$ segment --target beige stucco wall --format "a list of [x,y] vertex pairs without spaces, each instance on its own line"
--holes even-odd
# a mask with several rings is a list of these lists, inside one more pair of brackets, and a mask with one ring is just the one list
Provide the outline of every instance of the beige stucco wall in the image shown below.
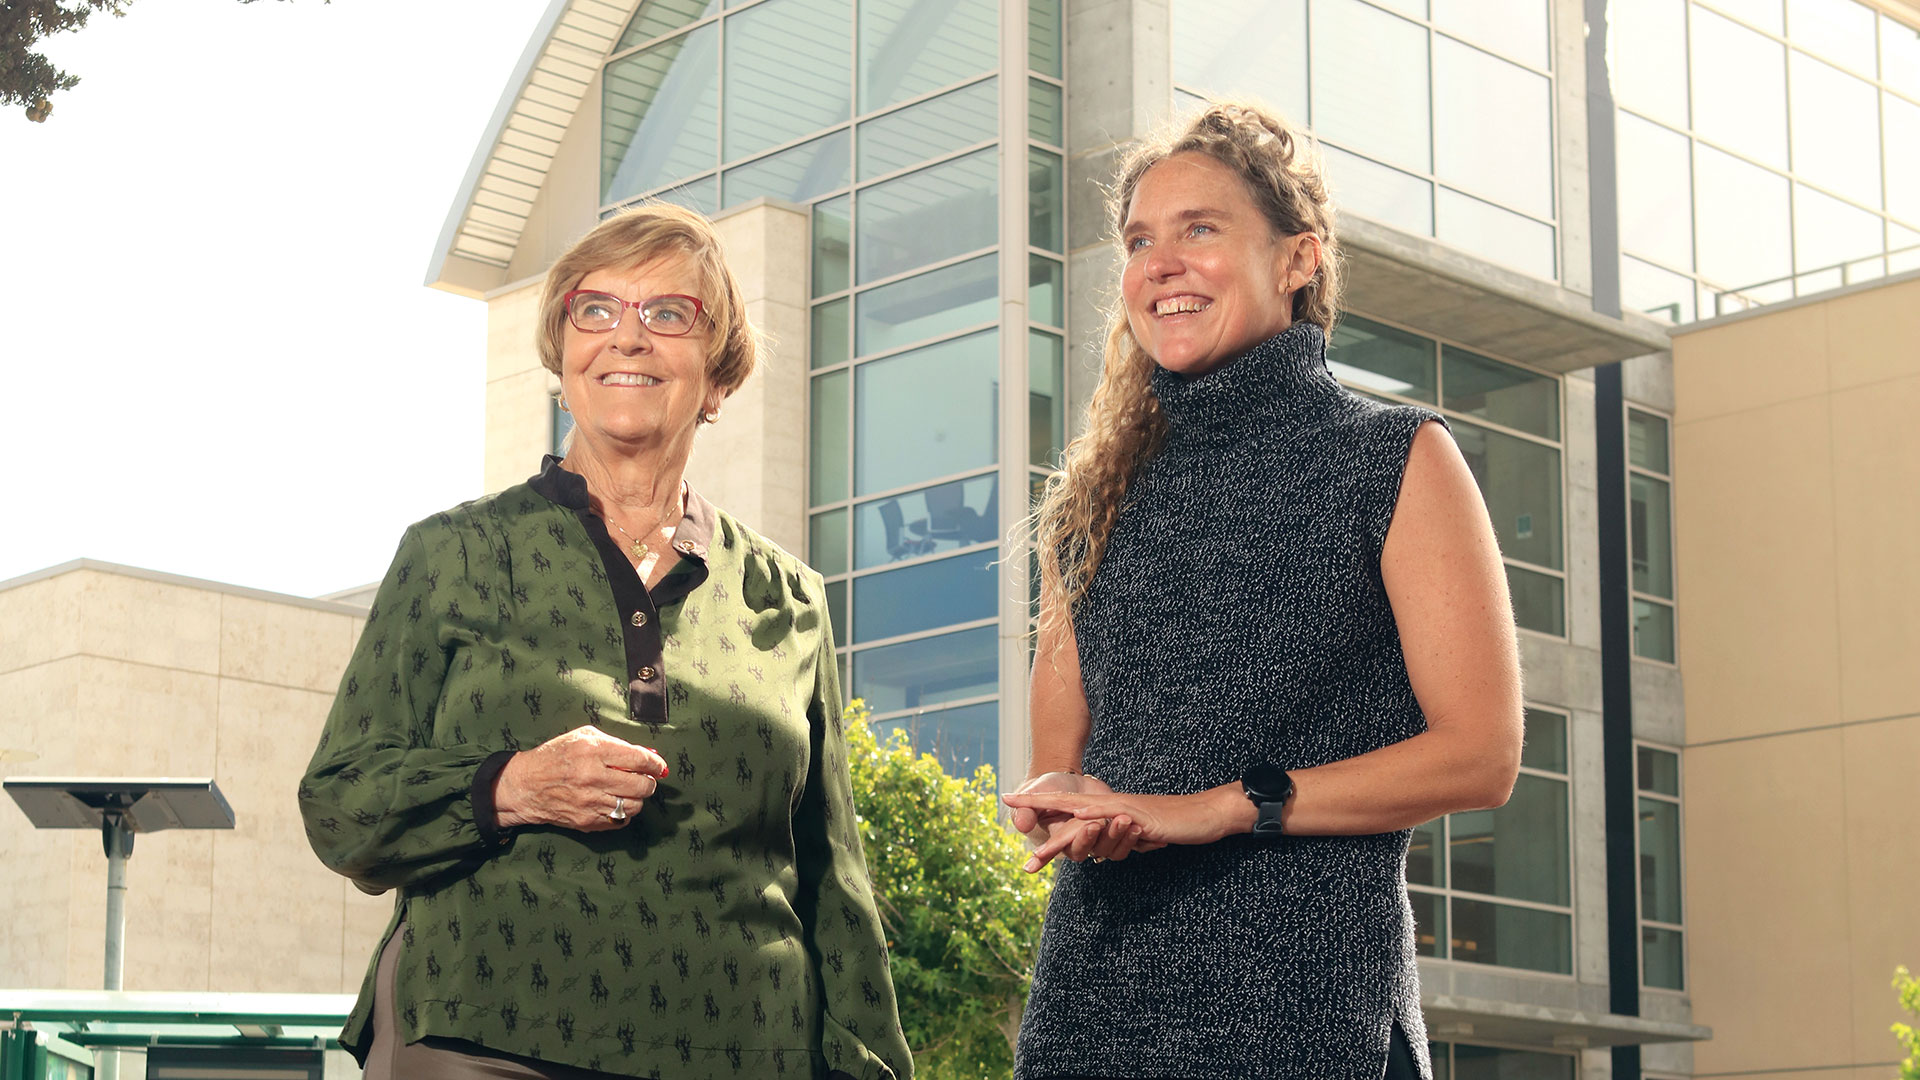
[[[304,837],[294,793],[365,615],[359,608],[83,563],[0,586],[0,749],[38,757],[0,763],[4,776],[214,776],[236,814],[234,831],[166,832],[139,837],[129,867],[124,985],[129,990],[355,993],[392,901],[362,895],[315,860]],[[9,799],[0,804],[0,971],[13,987],[99,989],[102,981],[106,864],[97,831],[37,831]]]
[[1897,963],[1920,967],[1920,860],[1910,811],[1920,749],[1920,451],[1910,421],[1920,410],[1920,274],[1676,332],[1673,351],[1679,648],[1685,679],[1686,904],[1695,1020],[1716,1031],[1696,1052],[1697,1073],[1736,1078],[1790,1070],[1804,1077],[1885,1077],[1897,1055],[1886,1027],[1900,1017],[1888,984]]
[[[719,422],[699,432],[687,474],[690,483],[707,498],[796,554],[805,554],[809,264],[809,220],[803,209],[763,198],[723,213],[714,220],[730,267],[741,287],[750,318],[768,341],[757,373],[723,405]],[[541,281],[537,275],[488,296],[485,489],[496,492],[534,474],[553,437],[549,397],[559,383],[539,365],[535,349]]]

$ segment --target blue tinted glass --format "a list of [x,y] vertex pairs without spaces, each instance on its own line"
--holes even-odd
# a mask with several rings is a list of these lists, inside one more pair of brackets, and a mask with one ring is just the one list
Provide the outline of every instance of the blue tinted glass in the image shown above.
[[[656,200],[682,206],[710,216],[718,211],[718,179],[713,174],[699,179],[657,192],[649,196],[647,201]],[[603,219],[617,213],[617,208],[602,215]]]
[[808,554],[808,562],[822,574],[829,577],[846,571],[848,567],[847,553],[848,537],[848,511],[842,508],[815,515],[811,520]]
[[560,398],[557,396],[551,399],[550,408],[551,430],[551,447],[550,452],[556,455],[564,455],[566,438],[571,432],[574,425],[571,413],[560,407]]
[[1037,148],[1029,148],[1029,245],[1057,252],[1064,252],[1064,169],[1059,155]]
[[915,708],[995,694],[998,690],[997,627],[987,626],[852,653],[852,696],[863,698],[876,713]]
[[850,118],[851,9],[849,0],[768,0],[727,18],[725,84],[724,159],[732,161],[844,121]]
[[848,346],[848,310],[851,301],[847,296],[814,306],[812,313],[810,367],[817,368],[831,366],[849,359]]
[[840,500],[847,496],[848,370],[844,368],[813,378],[809,433],[811,453],[809,463],[811,502],[816,505]]
[[994,617],[996,610],[996,576],[993,566],[998,550],[990,548],[941,560],[917,564],[853,579],[853,642],[858,643],[901,636],[942,626]]
[[851,228],[851,195],[839,196],[814,205],[812,227],[812,294],[817,297],[846,288],[848,284]]
[[858,296],[856,332],[856,355],[875,353],[970,326],[996,321],[998,305],[997,256],[991,254],[870,290]]
[[854,525],[854,568],[864,568],[998,540],[998,474],[988,474],[858,505]]
[[1053,468],[1064,448],[1065,425],[1064,370],[1064,341],[1057,335],[1043,331],[1029,329],[1029,463],[1043,468]]
[[849,179],[850,132],[844,128],[826,136],[727,171],[723,177],[724,205],[731,206],[762,196],[805,204],[820,195],[846,185]]
[[1028,14],[1029,68],[1056,77],[1062,76],[1063,66],[1062,22],[1061,0],[1030,0]]
[[997,80],[992,78],[869,121],[860,126],[859,173],[861,180],[881,176],[995,137],[998,118]]
[[1038,255],[1030,255],[1029,271],[1028,317],[1031,321],[1057,327],[1064,327],[1064,303],[1065,293],[1064,268],[1058,261]]
[[1029,137],[1036,141],[1064,147],[1064,110],[1062,90],[1056,85],[1036,79],[1029,79]]
[[903,731],[917,754],[933,754],[950,775],[969,779],[981,765],[996,766],[998,759],[998,706],[996,702],[987,702],[958,708],[900,716],[873,723],[872,729],[883,745],[895,730]]
[[682,27],[718,9],[718,0],[645,0],[630,21],[612,52],[620,52]]
[[990,148],[876,185],[859,193],[858,200],[857,274],[860,282],[873,281],[963,253],[992,246],[997,241],[997,149]]
[[860,108],[863,113],[915,97],[997,68],[997,3],[993,0],[861,0],[859,7],[860,66]]
[[601,202],[612,202],[711,168],[716,164],[718,105],[718,26],[710,23],[689,33],[607,65],[604,72],[602,108]]
[[857,366],[856,387],[855,494],[883,491],[983,467],[997,462],[997,377],[999,364],[997,331],[986,331]]

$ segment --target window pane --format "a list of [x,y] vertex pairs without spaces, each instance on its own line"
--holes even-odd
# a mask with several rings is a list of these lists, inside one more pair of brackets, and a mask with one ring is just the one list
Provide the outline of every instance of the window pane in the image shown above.
[[1782,45],[1696,6],[1692,26],[1691,51],[1691,79],[1694,127],[1701,136],[1764,164],[1783,169],[1787,166],[1785,57]]
[[1888,230],[1888,248],[1890,253],[1887,259],[1887,273],[1894,274],[1920,268],[1920,232],[1910,231],[1889,221]]
[[1038,255],[1030,255],[1029,266],[1028,317],[1033,322],[1064,328],[1064,267],[1058,261]]
[[871,281],[969,251],[992,246],[997,238],[997,150],[991,148],[881,183],[859,193],[858,281]]
[[[1609,0],[1607,14],[1612,40],[1608,56],[1617,103],[1682,129],[1688,125],[1687,42],[1687,0]],[[1621,179],[1627,175],[1622,156]]]
[[1545,0],[1432,0],[1432,20],[1438,28],[1472,43],[1540,68],[1549,66],[1548,18]]
[[998,556],[996,547],[967,554],[855,578],[853,582],[854,643],[894,637],[958,623],[993,617],[996,611],[996,576],[993,565]]
[[1566,718],[1563,714],[1527,707],[1524,714],[1525,738],[1522,751],[1521,764],[1526,767],[1565,774],[1568,770]]
[[1636,748],[1638,790],[1679,797],[1679,758],[1677,753],[1646,746],[1640,746]]
[[1785,32],[1781,17],[1782,0],[1705,0],[1712,6],[1752,26],[1778,34]]
[[856,493],[890,489],[993,464],[997,461],[996,431],[999,357],[997,331],[987,331],[857,366]]
[[818,296],[846,288],[849,280],[849,269],[851,225],[851,196],[841,196],[814,205],[812,219],[812,294]]
[[949,775],[969,779],[981,765],[997,766],[999,709],[995,701],[956,708],[899,716],[876,722],[871,727],[883,744],[894,730],[905,731],[916,754],[934,754]]
[[1060,0],[1030,0],[1028,11],[1029,69],[1058,78],[1063,76],[1063,61],[1062,6]]
[[1029,407],[1029,464],[1045,468],[1055,467],[1064,446],[1064,341],[1060,336],[1043,331],[1030,329],[1028,362],[1030,390]]
[[[849,0],[767,0],[727,18],[725,80],[724,159],[732,161],[850,119],[851,10]],[[793,63],[794,56],[806,56],[806,63]]]
[[[1438,178],[1509,208],[1540,218],[1552,218],[1554,210],[1552,167],[1550,84],[1545,77],[1443,36],[1433,44],[1434,145],[1435,171]],[[1470,0],[1490,16],[1499,17],[1483,0]],[[1543,4],[1530,4],[1544,15]]]
[[1436,192],[1436,238],[1506,266],[1543,279],[1554,280],[1556,261],[1554,228],[1441,186]]
[[1693,232],[1689,140],[1681,134],[1624,113],[1617,116],[1618,180],[1621,246],[1677,269],[1693,268]]
[[1503,553],[1509,557],[1558,571],[1562,566],[1560,455],[1556,449],[1456,420],[1452,425],[1454,437],[1481,488]]
[[[1571,931],[1569,915],[1456,897],[1451,902],[1452,927],[1449,935],[1452,959],[1561,974],[1571,974]],[[1486,1075],[1467,1073],[1463,1067],[1458,1075]]]
[[1342,318],[1335,328],[1330,347],[1329,368],[1341,380],[1366,389],[1396,395],[1431,404],[1435,401],[1437,351],[1434,342],[1418,335],[1349,315]]
[[853,696],[862,697],[876,713],[923,707],[998,692],[997,628],[989,626],[853,653],[852,680]]
[[1416,956],[1440,957],[1444,955],[1441,945],[1446,939],[1445,915],[1446,909],[1446,898],[1432,893],[1409,891],[1409,898],[1414,917]]
[[554,395],[549,402],[551,441],[550,452],[557,456],[565,456],[565,439],[573,430],[573,420],[570,412],[560,408],[560,398]]
[[[1883,249],[1883,225],[1881,217],[1829,197],[1799,184],[1794,184],[1795,270],[1800,273],[1825,269],[1880,254]],[[1800,292],[1813,291],[1814,287],[1803,281]],[[1837,275],[1830,285],[1839,285]]]
[[1628,460],[1631,466],[1662,473],[1670,472],[1668,453],[1668,424],[1664,418],[1629,408],[1627,415]]
[[1641,918],[1651,921],[1679,924],[1682,920],[1679,805],[1672,802],[1642,797],[1639,801],[1640,837]]
[[857,569],[934,554],[976,544],[994,542],[998,537],[997,474],[991,474],[969,479],[952,481],[923,490],[861,504],[856,510],[854,564]]
[[1682,934],[1678,931],[1643,926],[1641,931],[1642,939],[1643,969],[1642,978],[1645,985],[1661,989],[1684,990],[1684,961]]
[[1623,254],[1621,272],[1622,303],[1624,308],[1638,311],[1676,324],[1690,322],[1695,318],[1696,283],[1690,278],[1665,270]]
[[843,508],[812,516],[807,561],[825,577],[847,572],[848,567],[848,512]]
[[1920,30],[1883,15],[1880,18],[1880,78],[1893,89],[1909,96],[1920,98]]
[[1575,1073],[1574,1058],[1567,1055],[1456,1044],[1454,1048],[1454,1080],[1573,1080]]
[[1632,602],[1633,646],[1636,656],[1672,663],[1676,660],[1674,637],[1674,619],[1672,607],[1665,603],[1634,598]]
[[1505,568],[1517,625],[1522,628],[1556,636],[1564,636],[1564,583],[1558,578],[1508,564]]
[[1038,148],[1029,148],[1029,245],[1064,254],[1064,171],[1060,155]]
[[722,176],[725,205],[732,206],[763,196],[804,204],[825,193],[848,185],[850,169],[851,132],[844,128],[826,136],[763,158],[741,167],[729,170]]
[[1558,905],[1570,905],[1567,782],[1522,772],[1505,807],[1451,814],[1448,827],[1451,878],[1454,889],[1501,897]]
[[[1874,12],[1853,0],[1787,0],[1788,34],[1793,43],[1866,77],[1872,78],[1876,72]],[[1801,92],[1797,73],[1794,77],[1794,94]]]
[[883,175],[995,137],[997,130],[997,79],[989,79],[860,124],[859,173],[861,180]]
[[812,314],[812,332],[810,366],[816,368],[840,363],[850,358],[848,316],[850,301],[846,296],[814,307]]
[[1428,1044],[1433,1074],[1433,1080],[1452,1080],[1451,1065],[1447,1052],[1448,1044],[1431,1042]]
[[1876,136],[1876,90],[1868,83],[1795,51],[1790,58],[1792,162],[1799,177],[1867,207],[1881,206],[1879,142]]
[[607,65],[603,79],[601,164],[601,202],[613,202],[714,167],[716,163],[718,106],[718,24],[708,24],[689,33]]
[[620,52],[685,26],[719,9],[718,0],[645,0],[630,21],[612,52]]
[[1353,212],[1419,235],[1433,235],[1432,185],[1425,180],[1328,145],[1322,145],[1322,154],[1335,201],[1341,212]]
[[1325,0],[1315,4],[1311,31],[1312,125],[1318,136],[1382,161],[1426,173],[1431,167],[1427,29],[1355,0]]
[[868,355],[969,326],[996,321],[998,308],[997,255],[990,254],[912,278],[902,280],[858,294],[855,355]]
[[1699,144],[1695,152],[1695,193],[1696,245],[1699,271],[1722,288],[1731,289],[1789,276],[1791,269],[1788,182],[1782,177]]
[[1064,122],[1062,94],[1060,87],[1037,79],[1029,79],[1029,137],[1036,141],[1064,146]]
[[[710,216],[718,210],[718,180],[717,176],[709,176],[655,193],[648,198],[685,207]],[[611,212],[601,217],[611,216]]]
[[[1270,104],[1292,123],[1307,124],[1307,29],[1305,0],[1173,0],[1171,6],[1173,79],[1177,85],[1215,94],[1252,95]],[[1220,28],[1259,28],[1257,33],[1220,32]]]
[[1632,589],[1671,600],[1673,594],[1671,498],[1668,482],[1635,473],[1629,476]]
[[997,68],[997,4],[991,0],[950,0],[936,4],[919,0],[859,0],[860,73],[860,111],[872,111]]
[[1886,162],[1886,209],[1892,216],[1920,225],[1920,106],[1883,92],[1882,100]]
[[1412,831],[1407,862],[1407,878],[1410,883],[1443,888],[1446,884],[1444,852],[1444,817],[1415,827]]
[[[847,616],[847,582],[843,580],[826,582],[824,588],[831,628],[837,644],[844,645],[850,628]],[[844,655],[841,659],[841,677],[843,686],[848,686]]]
[[1558,379],[1483,357],[1453,346],[1443,347],[1445,408],[1466,413],[1507,427],[1558,440],[1560,433]]
[[809,462],[811,502],[816,505],[843,499],[847,496],[848,448],[848,370],[842,369],[813,379],[809,432],[810,440],[810,458]]

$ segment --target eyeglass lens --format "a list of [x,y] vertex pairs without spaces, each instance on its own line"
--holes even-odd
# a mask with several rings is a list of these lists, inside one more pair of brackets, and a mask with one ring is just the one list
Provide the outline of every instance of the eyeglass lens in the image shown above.
[[[639,307],[641,318],[648,329],[657,334],[672,336],[683,336],[692,329],[698,309],[691,300],[676,296],[659,296],[642,301]],[[578,329],[589,332],[603,332],[615,328],[629,305],[610,294],[589,292],[575,295],[569,304],[569,317]]]

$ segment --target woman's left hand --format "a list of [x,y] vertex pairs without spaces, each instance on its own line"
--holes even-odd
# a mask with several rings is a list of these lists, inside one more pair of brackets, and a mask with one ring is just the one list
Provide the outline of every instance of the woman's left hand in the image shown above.
[[[1193,794],[1176,796],[1071,792],[1011,794],[1002,797],[1009,807],[1066,813],[1085,821],[1128,821],[1137,831],[1129,848],[1137,852],[1172,844],[1208,844],[1233,833],[1249,831],[1256,814],[1240,783],[1234,782]],[[1080,834],[1072,830],[1060,830],[1056,836],[1036,849],[1025,867],[1032,873],[1069,848]]]

